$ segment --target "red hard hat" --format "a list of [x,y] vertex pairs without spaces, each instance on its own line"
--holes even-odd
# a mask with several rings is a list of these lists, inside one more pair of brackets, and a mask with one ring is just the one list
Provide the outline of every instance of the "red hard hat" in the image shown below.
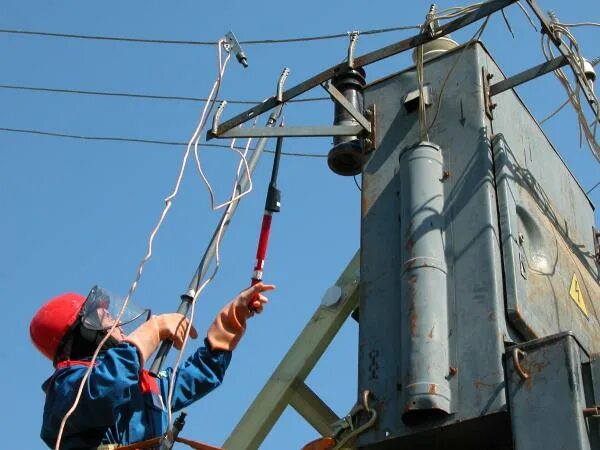
[[30,335],[34,344],[41,353],[51,360],[53,360],[63,337],[74,323],[86,299],[84,296],[74,293],[66,293],[56,297],[49,301],[40,308],[33,318],[30,324]]

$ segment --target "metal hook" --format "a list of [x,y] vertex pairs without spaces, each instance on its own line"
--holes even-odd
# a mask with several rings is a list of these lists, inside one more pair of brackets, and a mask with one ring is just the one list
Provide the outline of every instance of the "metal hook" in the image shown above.
[[353,31],[349,33],[349,38],[350,40],[348,50],[348,65],[350,68],[354,68],[354,53],[360,32],[358,31]]
[[220,104],[215,113],[213,119],[212,130],[210,131],[214,134],[218,133],[218,128],[220,117],[228,101],[224,100],[220,103]]
[[[371,394],[369,390],[364,390],[361,397],[361,401],[354,406],[345,420],[349,422],[351,431],[339,441],[337,443],[333,450],[339,450],[343,448],[345,444],[369,428],[373,426],[377,418],[377,414],[375,410],[369,406],[369,397]],[[358,427],[354,427],[354,420],[356,415],[363,410],[367,412],[370,416],[368,420],[362,425]]]
[[285,67],[280,76],[278,81],[277,88],[276,98],[279,103],[283,103],[283,88],[288,76],[289,76],[290,70],[288,67]]
[[515,348],[512,352],[512,358],[514,367],[518,374],[523,380],[527,380],[529,378],[529,374],[523,370],[523,369],[520,363],[520,358],[527,356],[526,352],[522,351],[521,349]]

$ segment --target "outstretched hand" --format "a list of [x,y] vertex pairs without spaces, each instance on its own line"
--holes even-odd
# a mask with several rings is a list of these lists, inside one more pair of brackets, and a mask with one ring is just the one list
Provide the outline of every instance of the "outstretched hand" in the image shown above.
[[265,303],[268,303],[268,298],[261,293],[264,292],[274,290],[277,286],[270,284],[264,284],[262,280],[239,294],[235,301],[240,303],[247,307],[250,312],[259,314],[263,311]]

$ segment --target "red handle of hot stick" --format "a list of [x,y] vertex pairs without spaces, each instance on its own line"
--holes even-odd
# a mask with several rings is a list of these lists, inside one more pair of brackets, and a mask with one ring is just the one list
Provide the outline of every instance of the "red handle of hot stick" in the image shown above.
[[[262,280],[262,276],[265,262],[272,220],[272,216],[271,212],[266,211],[263,217],[257,250],[256,257],[256,262],[253,275],[251,282],[252,287]],[[260,302],[255,298],[259,295],[258,293],[249,301],[249,309],[256,312],[260,306]]]

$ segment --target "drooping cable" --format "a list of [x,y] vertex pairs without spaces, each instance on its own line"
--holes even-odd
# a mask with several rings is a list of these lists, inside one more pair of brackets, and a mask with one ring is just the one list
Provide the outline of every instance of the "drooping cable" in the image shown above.
[[[102,348],[118,325],[127,307],[128,302],[135,291],[142,274],[144,266],[152,255],[153,242],[166,216],[172,205],[172,201],[176,196],[179,190],[193,141],[199,137],[206,122],[207,114],[207,109],[212,102],[207,101],[204,107],[201,117],[195,130],[189,142],[182,160],[174,188],[170,195],[165,199],[165,205],[161,213],[158,221],[151,233],[148,242],[147,251],[140,263],[134,280],[112,325],[98,345],[92,356],[90,363],[81,380],[78,387],[74,402],[63,418],[60,425],[55,446],[55,450],[60,450],[60,445],[67,421],[77,408],[84,388],[94,367],[95,362]],[[219,75],[212,88],[208,98],[211,99],[215,91],[221,82],[223,73],[220,69]],[[219,41],[218,45],[220,50],[223,41]]]
[[[73,89],[66,89],[32,86],[28,86],[8,84],[0,84],[0,89],[20,90],[25,91],[40,92],[59,93],[83,95],[119,97],[134,98],[156,100],[163,100],[186,101],[193,102],[206,101],[206,98],[183,96],[172,96],[121,92],[101,91],[97,91]],[[289,103],[298,103],[322,101],[329,101],[331,97],[309,97],[307,98],[293,99],[286,101]],[[242,104],[255,105],[261,102],[259,101],[231,99],[226,103],[235,104]]]
[[[213,46],[218,43],[214,41],[176,40],[122,37],[60,33],[10,29],[0,29],[0,33],[7,34],[25,35],[45,37],[52,37],[91,40],[110,41],[151,44],[177,44],[182,45]],[[328,40],[332,39],[347,38],[349,32],[333,34],[293,38],[250,40],[245,40],[239,42],[244,45],[271,44],[283,44],[299,42],[304,42]],[[361,34],[370,35],[380,34],[415,29],[419,29],[419,25],[410,25],[408,26],[403,26],[362,31]]]
[[[41,136],[53,137],[82,140],[123,142],[134,143],[152,144],[168,146],[186,146],[187,142],[170,141],[120,137],[79,135],[44,131],[40,130],[15,128],[0,127],[0,132],[5,132],[36,135]],[[314,158],[325,158],[329,155],[324,154],[293,152],[282,152],[282,156]],[[208,143],[203,143],[203,146],[208,147],[230,149],[231,145]],[[275,153],[274,150],[265,149],[264,152],[269,153]],[[243,150],[243,147],[235,147],[236,150]]]

